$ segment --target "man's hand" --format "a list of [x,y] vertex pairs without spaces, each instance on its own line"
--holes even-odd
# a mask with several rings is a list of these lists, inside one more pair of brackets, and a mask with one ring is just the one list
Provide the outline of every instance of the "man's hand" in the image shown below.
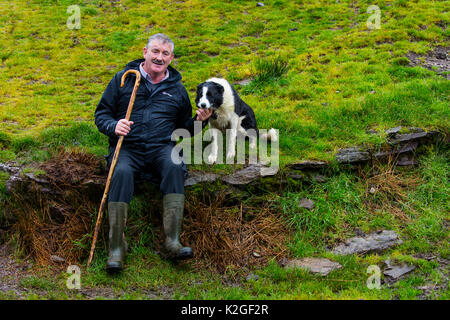
[[206,120],[212,115],[213,111],[213,110],[209,108],[210,109],[197,109],[196,112],[197,116],[197,120],[202,121]]
[[127,121],[126,119],[122,119],[118,121],[118,122],[115,129],[115,134],[118,136],[126,136],[129,132],[131,128],[131,125],[135,124],[134,123],[133,121]]

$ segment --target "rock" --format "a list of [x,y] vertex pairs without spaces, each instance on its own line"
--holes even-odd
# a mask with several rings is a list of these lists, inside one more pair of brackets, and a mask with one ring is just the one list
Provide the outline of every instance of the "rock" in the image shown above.
[[257,258],[260,258],[262,256],[257,252],[253,252],[252,255]]
[[410,266],[406,264],[398,265],[392,265],[390,261],[391,260],[386,260],[385,263],[387,267],[386,268],[383,272],[384,275],[390,278],[390,280],[397,280],[404,275],[414,270],[416,266]]
[[186,180],[185,181],[185,187],[195,185],[199,183],[206,182],[212,182],[216,181],[219,177],[219,175],[211,173],[190,171]]
[[252,80],[253,79],[245,79],[241,80],[233,83],[236,85],[239,85],[244,86],[249,84]]
[[442,60],[446,60],[447,58],[447,54],[444,52],[440,52],[436,53],[436,58]]
[[259,280],[259,276],[251,273],[249,273],[246,278],[246,281],[251,281],[251,280],[255,281]]
[[354,231],[355,235],[359,237],[363,237],[367,235],[359,228],[355,228]]
[[298,31],[298,28],[293,28],[289,29],[290,32],[294,31]]
[[417,164],[415,160],[412,158],[407,157],[409,156],[404,156],[400,158],[400,159],[397,163],[398,166],[412,166]]
[[379,253],[386,249],[396,245],[402,243],[395,231],[385,230],[381,231],[372,233],[365,237],[354,237],[348,240],[334,248],[331,252],[338,255],[358,254],[362,254],[374,252],[378,252]]
[[305,198],[302,198],[300,202],[299,201],[299,206],[306,209],[311,210],[312,210],[316,207],[313,201],[309,199]]
[[396,156],[401,154],[410,153],[414,152],[417,148],[418,146],[418,142],[411,142],[404,145],[401,145],[396,148],[389,150],[379,151],[374,154],[374,157],[379,160],[391,156]]
[[233,185],[246,185],[252,182],[257,180],[262,177],[275,175],[278,171],[278,167],[267,167],[263,165],[259,164],[254,164],[247,167],[243,169],[226,176],[222,177],[222,181],[228,184]]
[[303,180],[304,178],[304,176],[300,174],[290,173],[289,172],[288,177],[294,180]]
[[300,268],[308,270],[313,273],[318,273],[323,276],[328,275],[331,271],[342,268],[340,264],[324,258],[304,258],[302,259],[297,259],[291,260],[287,262],[285,268]]
[[288,166],[296,170],[301,170],[305,171],[312,170],[318,170],[325,169],[328,167],[328,163],[323,161],[319,161],[307,160],[299,163],[289,164]]
[[59,256],[55,255],[51,255],[50,260],[57,263],[65,263],[66,261],[65,259]]
[[403,127],[399,126],[397,127],[391,128],[386,130],[385,133],[388,135],[392,135],[398,133],[401,129]]
[[371,157],[370,158],[370,153],[366,151],[363,151],[356,147],[352,148],[347,148],[339,150],[335,157],[339,164],[350,164],[361,163],[369,161]]
[[369,193],[374,194],[376,193],[376,188],[375,187],[371,187],[369,191]]
[[264,7],[264,3],[258,2],[257,5],[259,7]]
[[411,142],[423,139],[423,138],[427,137],[427,132],[415,132],[417,133],[398,134],[398,133],[394,135],[390,140],[389,138],[389,143],[394,144],[404,143]]
[[321,175],[315,175],[314,177],[313,175],[313,180],[316,182],[321,183],[325,183],[327,179],[325,179],[327,178]]

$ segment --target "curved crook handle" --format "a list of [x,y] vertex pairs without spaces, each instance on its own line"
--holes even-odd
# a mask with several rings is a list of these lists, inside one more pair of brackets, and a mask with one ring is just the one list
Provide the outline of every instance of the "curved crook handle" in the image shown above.
[[120,87],[124,86],[125,77],[126,78],[128,74],[134,73],[136,77],[136,79],[131,97],[129,103],[126,115],[126,120],[129,120],[133,106],[136,95],[137,90],[140,84],[141,75],[139,71],[135,70],[129,70],[125,72],[121,78],[121,83]]

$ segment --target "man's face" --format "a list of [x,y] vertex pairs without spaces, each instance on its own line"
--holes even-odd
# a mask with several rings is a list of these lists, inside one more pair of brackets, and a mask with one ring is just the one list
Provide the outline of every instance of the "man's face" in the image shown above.
[[174,56],[169,43],[163,43],[157,40],[153,40],[149,48],[145,47],[143,52],[145,61],[144,63],[146,70],[150,72],[161,73],[165,72],[167,68],[171,62]]

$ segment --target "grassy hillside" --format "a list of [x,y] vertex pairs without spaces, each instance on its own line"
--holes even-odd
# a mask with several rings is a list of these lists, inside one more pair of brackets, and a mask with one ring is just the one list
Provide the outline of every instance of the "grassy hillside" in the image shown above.
[[[0,162],[14,161],[24,163],[44,161],[60,146],[84,149],[99,156],[107,152],[107,140],[94,125],[94,110],[110,79],[130,61],[140,57],[150,34],[164,32],[175,41],[174,67],[180,71],[192,102],[198,84],[213,76],[224,77],[234,84],[241,96],[254,110],[260,128],[275,128],[280,130],[280,164],[307,159],[331,160],[339,148],[360,145],[379,145],[385,141],[385,129],[400,126],[449,131],[449,77],[418,66],[412,67],[406,55],[411,52],[423,57],[437,47],[449,47],[449,22],[448,1],[401,0],[385,1],[303,1],[267,0],[260,8],[255,1],[233,0],[228,1],[48,0],[0,1]],[[66,299],[118,298],[125,299],[387,299],[449,299],[448,276],[450,202],[448,144],[423,148],[416,170],[397,170],[389,164],[364,168],[356,172],[333,168],[325,180],[282,194],[265,194],[262,199],[275,211],[282,214],[292,233],[286,243],[290,257],[326,257],[344,266],[324,277],[299,270],[285,270],[274,260],[264,267],[242,269],[231,266],[222,274],[198,266],[197,262],[174,266],[163,260],[154,251],[154,227],[149,223],[148,198],[136,197],[131,204],[129,231],[133,231],[126,269],[120,277],[110,277],[104,272],[106,252],[102,238],[91,270],[82,272],[82,292],[66,289],[66,272],[42,270],[20,275],[16,290],[0,290],[0,299]],[[354,235],[356,231],[368,233],[380,229],[396,230],[404,244],[380,254],[339,257],[328,252],[328,248]],[[383,283],[381,290],[369,290],[366,285],[369,265],[382,266],[386,259],[415,266],[414,273],[393,284]],[[381,14],[380,29],[369,29],[365,23],[371,15],[366,9],[377,4]],[[79,5],[81,29],[68,29],[67,20],[73,13],[67,13],[69,5]],[[0,210],[10,199],[4,190],[9,174],[0,172]],[[314,200],[316,207],[312,212],[299,207],[299,200],[305,197]],[[245,280],[249,273],[259,276],[258,280]],[[205,165],[203,169],[212,170],[228,168]],[[9,243],[18,241],[17,235],[11,235]]]
[[[258,78],[260,64],[277,58],[289,67],[281,77],[254,81],[245,87],[237,86],[245,101],[254,108],[260,128],[274,127],[280,130],[281,164],[303,158],[330,159],[338,148],[359,143],[380,143],[383,139],[383,129],[399,125],[448,130],[448,99],[449,85],[446,79],[420,67],[408,68],[405,56],[410,50],[422,55],[435,46],[448,44],[448,12],[443,1],[266,1],[264,7],[257,7],[254,1],[115,1],[17,0],[0,3],[0,50],[1,54],[0,93],[0,131],[14,137],[40,136],[44,129],[84,123],[92,125],[94,110],[109,80],[131,60],[142,57],[142,49],[150,34],[164,32],[173,38],[176,44],[174,65],[181,73],[193,102],[196,85],[213,76],[224,77],[235,84],[238,80]],[[371,15],[365,11],[373,4],[380,6],[382,28],[370,30],[365,23]],[[79,5],[81,28],[71,30],[67,27],[68,7],[73,4]],[[371,129],[380,130],[378,135],[368,134]],[[2,151],[2,159],[14,157]]]

